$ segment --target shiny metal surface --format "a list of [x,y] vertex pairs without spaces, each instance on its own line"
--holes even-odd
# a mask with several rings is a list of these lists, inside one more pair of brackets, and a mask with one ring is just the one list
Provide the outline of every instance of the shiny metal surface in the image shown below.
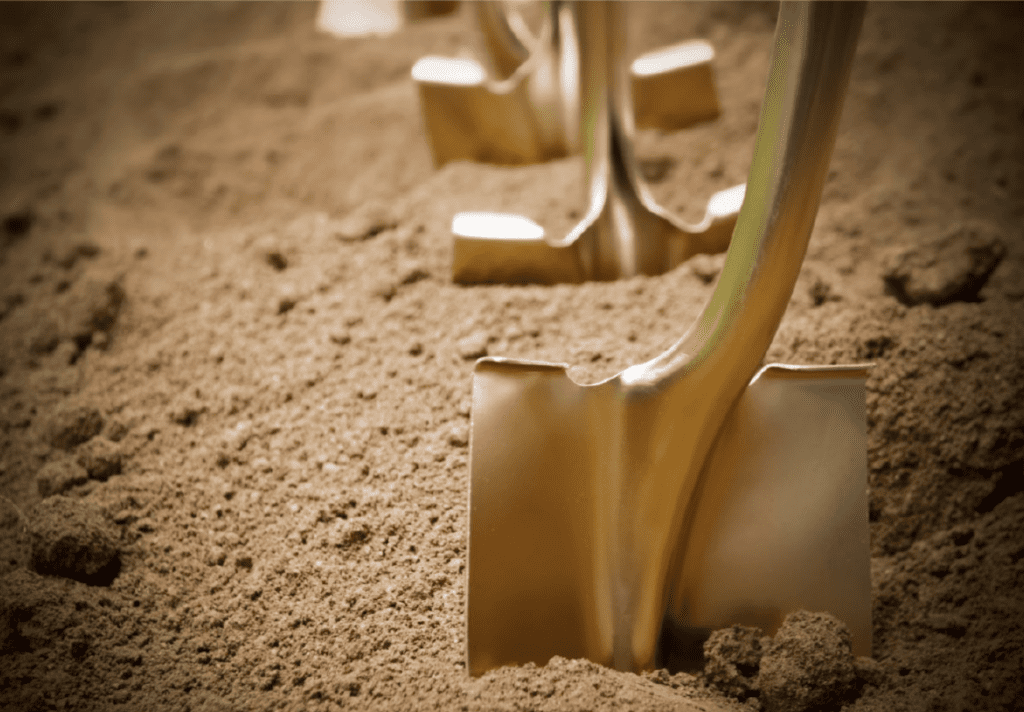
[[734,624],[754,626],[773,634],[792,610],[829,611],[845,622],[851,631],[856,655],[871,655],[871,595],[866,453],[865,366],[795,367],[772,364],[758,373],[727,417],[707,461],[697,506],[689,517],[686,542],[675,577],[668,612],[674,630],[708,631]]
[[321,0],[316,21],[318,30],[342,37],[388,36],[398,31],[406,21],[417,21],[451,14],[458,9],[458,0]]
[[[436,167],[459,159],[509,165],[540,162],[580,152],[579,50],[575,22],[569,3],[558,0],[546,3],[546,14],[538,32],[534,35],[515,7],[498,0],[484,0],[470,4],[484,54],[484,63],[468,60],[475,65],[471,73],[480,79],[471,83],[466,80],[466,60],[432,56],[421,59],[431,68],[414,67],[413,76],[419,87],[424,123]],[[716,118],[720,112],[712,67],[713,50],[707,42],[693,40],[643,55],[630,66],[638,127],[677,130]],[[626,61],[623,53],[616,61]]]
[[503,0],[484,0],[470,4],[471,12],[475,13],[475,20],[482,49],[483,60],[487,65],[487,70],[497,79],[505,79],[512,75],[527,59],[540,41],[551,41],[548,27],[544,26],[539,36],[535,36],[521,12],[518,3],[508,3]]
[[[453,222],[453,279],[458,282],[573,282],[615,279],[641,274],[661,274],[698,253],[718,253],[727,248],[743,198],[743,185],[713,195],[702,222],[689,225],[657,205],[641,180],[632,147],[635,130],[630,68],[625,61],[624,33],[625,9],[621,3],[580,2],[561,9],[571,11],[571,26],[577,29],[581,114],[579,140],[584,149],[588,211],[580,223],[563,239],[545,235],[530,241],[504,229],[509,222],[503,214],[475,213],[471,222],[458,215]],[[710,76],[710,49],[691,44],[639,59],[632,71],[646,77],[639,87],[649,119],[655,104],[663,105],[663,117],[685,117],[687,108],[699,110],[703,99],[687,92],[702,83],[695,68],[703,65]],[[504,133],[504,150],[526,145],[529,122],[520,116],[515,122],[521,134]],[[448,132],[464,143],[467,126],[458,127],[450,116],[435,130]],[[670,90],[679,92],[666,98],[658,93]],[[478,232],[467,230],[467,225],[477,226]],[[480,113],[479,122],[491,120]],[[689,73],[677,71],[687,65]]]
[[525,164],[548,160],[578,151],[575,124],[577,98],[574,87],[576,69],[571,59],[575,39],[565,6],[553,2],[539,35],[529,48],[523,45],[522,32],[513,32],[503,8],[498,3],[482,2],[471,5],[493,64],[510,74],[502,79],[492,78],[482,64],[472,59],[456,59],[433,56],[423,57],[413,67],[412,76],[419,89],[423,118],[435,165],[439,167],[451,161],[465,160],[502,164]]
[[707,41],[692,40],[649,52],[635,59],[630,66],[631,83],[636,127],[641,129],[658,128],[665,130],[679,130],[717,118],[720,112],[713,68],[714,49]]
[[[774,622],[778,607],[830,605],[854,627],[858,651],[869,646],[870,589],[865,587],[867,562],[862,371],[821,369],[792,373],[770,369],[754,380],[790,297],[807,246],[828,168],[863,11],[860,3],[782,4],[747,192],[719,282],[697,321],[678,343],[662,355],[592,387],[569,380],[563,366],[488,358],[478,362],[474,376],[471,433],[467,623],[467,667],[473,675],[504,663],[545,662],[552,656],[585,657],[626,671],[653,668],[666,615],[676,626],[698,628],[737,616]],[[742,518],[767,488],[776,499],[761,530],[770,540],[755,548],[733,547],[749,536]],[[778,463],[798,463],[800,486],[777,493],[775,460],[759,452],[758,441],[788,452]],[[607,36],[614,7],[592,1],[583,17],[593,37]],[[616,120],[607,108],[596,116],[595,132]],[[597,219],[613,220],[629,207],[617,202]],[[742,585],[742,567],[769,579]],[[600,170],[622,158],[614,151],[594,163]],[[779,423],[801,408],[807,412],[781,431]],[[807,442],[825,442],[817,455],[801,452]],[[584,91],[601,93],[601,82],[584,79]],[[848,565],[857,568],[847,578],[831,578]],[[831,592],[853,580],[846,598]],[[737,473],[717,470],[734,463],[744,468]],[[586,258],[601,264],[601,248]],[[784,525],[797,516],[800,527]]]

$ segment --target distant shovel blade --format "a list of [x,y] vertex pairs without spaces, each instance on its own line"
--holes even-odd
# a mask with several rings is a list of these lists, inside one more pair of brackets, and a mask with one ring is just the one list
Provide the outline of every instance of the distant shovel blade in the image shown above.
[[359,37],[371,35],[384,36],[392,34],[400,29],[403,19],[403,12],[399,0],[322,0],[316,22],[318,30],[341,37]]
[[[768,366],[751,381],[726,419],[686,513],[673,574],[665,628],[705,636],[709,630],[737,623],[760,625],[772,633],[787,613],[800,608],[829,611],[849,625],[856,654],[870,654],[871,604],[867,502],[864,365],[812,368]],[[474,377],[471,463],[467,624],[468,670],[475,675],[504,664],[545,663],[553,656],[582,657],[613,666],[616,628],[613,589],[620,578],[612,554],[616,517],[629,516],[615,500],[615,455],[630,446],[618,440],[632,429],[621,427],[621,391],[614,381],[586,387],[570,381],[564,367],[487,359],[479,362]],[[658,664],[684,663],[692,652],[662,641]],[[663,393],[665,412],[677,406]]]

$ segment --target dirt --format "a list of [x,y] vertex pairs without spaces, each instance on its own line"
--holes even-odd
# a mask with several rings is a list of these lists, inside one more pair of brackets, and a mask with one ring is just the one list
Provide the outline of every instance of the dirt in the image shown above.
[[[829,175],[804,269],[767,359],[790,364],[876,363],[868,379],[869,471],[874,627],[872,659],[850,659],[841,624],[810,616],[775,636],[715,634],[706,671],[628,674],[573,659],[467,676],[464,631],[468,433],[473,361],[484,354],[571,363],[576,379],[594,381],[662,352],[682,334],[712,290],[721,258],[699,257],[665,275],[574,286],[455,286],[449,281],[451,216],[460,209],[523,212],[558,235],[582,214],[580,158],[512,169],[459,163],[433,170],[408,69],[420,55],[457,53],[471,41],[460,16],[409,25],[392,37],[346,41],[315,33],[313,4],[19,4],[0,5],[0,704],[5,709],[689,709],[1012,710],[1024,705],[1024,209],[1024,100],[1020,80],[1020,4],[870,4]],[[708,196],[746,179],[774,27],[772,5],[635,5],[631,38],[635,52],[698,35],[712,41],[723,111],[719,121],[681,133],[643,132],[637,146],[659,202],[697,220]]]

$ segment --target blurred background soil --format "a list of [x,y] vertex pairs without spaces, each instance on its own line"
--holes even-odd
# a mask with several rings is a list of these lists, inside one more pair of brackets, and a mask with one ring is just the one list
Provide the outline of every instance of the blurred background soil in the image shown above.
[[[392,37],[342,40],[314,32],[315,5],[303,3],[0,4],[0,705],[5,709],[697,709],[1012,710],[1024,705],[1024,358],[1024,101],[1020,81],[1024,6],[1014,3],[870,4],[830,172],[803,273],[767,358],[792,364],[875,363],[867,384],[875,662],[852,661],[834,621],[802,617],[772,642],[738,629],[713,637],[707,672],[626,675],[580,660],[502,669],[471,680],[464,670],[467,462],[472,362],[484,353],[569,363],[577,380],[594,381],[661,352],[680,336],[709,295],[722,258],[699,257],[666,275],[575,286],[454,286],[450,280],[450,219],[457,210],[496,209],[525,213],[559,235],[583,212],[579,158],[514,169],[456,163],[433,171],[408,70],[424,54],[456,55],[472,44],[468,21],[458,16],[409,25]],[[713,42],[723,115],[715,122],[686,132],[641,134],[638,149],[658,200],[694,220],[712,192],[746,180],[774,27],[775,5],[636,3],[629,32],[634,52],[699,35]]]

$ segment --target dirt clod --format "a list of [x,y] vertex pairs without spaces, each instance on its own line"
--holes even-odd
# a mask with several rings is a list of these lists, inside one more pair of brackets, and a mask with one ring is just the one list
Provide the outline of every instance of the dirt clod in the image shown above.
[[713,632],[704,645],[705,664],[703,673],[706,681],[728,695],[743,700],[757,694],[759,690],[758,675],[762,656],[766,645],[769,641],[760,629],[738,625]]
[[112,441],[102,437],[96,437],[81,446],[77,454],[77,462],[88,474],[89,478],[102,481],[108,480],[110,476],[121,474],[123,458],[120,447]]
[[68,450],[88,440],[98,434],[103,428],[104,420],[98,409],[85,405],[58,409],[50,418],[48,430],[48,439],[51,445],[59,449]]
[[757,680],[761,693],[760,698],[766,712],[801,712],[833,710],[855,697],[857,679],[849,631],[843,623],[830,614],[798,611],[788,615],[774,637],[765,647]]
[[46,464],[37,472],[36,481],[39,495],[44,498],[65,492],[70,488],[88,481],[89,475],[86,469],[71,459],[61,459]]
[[65,577],[92,584],[107,585],[116,575],[120,565],[117,530],[108,520],[99,506],[87,501],[55,496],[45,500],[28,513],[28,528],[31,545],[32,564],[38,573]]
[[891,257],[885,266],[884,277],[887,290],[907,306],[925,303],[940,306],[956,301],[973,301],[1006,254],[1006,246],[994,227],[980,222],[957,224],[940,239],[931,244],[915,245],[903,249]]

